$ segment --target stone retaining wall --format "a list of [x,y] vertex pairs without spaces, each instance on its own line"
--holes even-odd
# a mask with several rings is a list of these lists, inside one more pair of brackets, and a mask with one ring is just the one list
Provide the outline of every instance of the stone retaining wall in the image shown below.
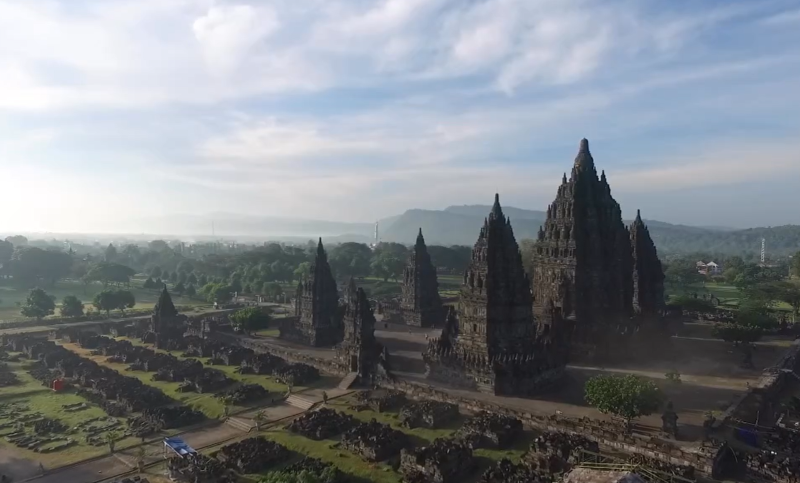
[[631,454],[638,454],[673,464],[693,466],[699,471],[709,475],[713,472],[714,460],[718,451],[718,447],[705,447],[694,450],[681,448],[666,440],[624,434],[620,432],[618,427],[602,421],[585,418],[576,419],[559,416],[543,416],[511,409],[499,405],[455,396],[434,387],[396,379],[393,383],[382,383],[383,387],[405,392],[409,398],[419,400],[431,400],[455,404],[465,411],[471,412],[488,411],[511,416],[520,419],[525,426],[538,430],[579,434],[597,442],[603,450]]
[[796,340],[790,349],[783,354],[775,364],[765,369],[760,378],[747,392],[736,400],[714,424],[715,429],[734,420],[749,422],[755,422],[759,412],[773,411],[773,404],[786,386],[789,379],[795,377],[791,373],[800,369],[800,340]]

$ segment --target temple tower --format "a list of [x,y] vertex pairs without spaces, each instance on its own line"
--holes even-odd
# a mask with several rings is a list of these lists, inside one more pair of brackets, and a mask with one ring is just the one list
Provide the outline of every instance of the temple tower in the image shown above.
[[569,179],[565,174],[554,201],[547,209],[547,218],[538,235],[533,264],[533,310],[541,333],[554,330],[553,309],[559,311],[563,321],[570,321],[575,325],[572,340],[573,350],[587,356],[595,354],[604,345],[608,332],[629,323],[632,310],[632,274],[633,266],[629,234],[622,219],[620,206],[613,198],[604,171],[599,177],[586,139],[582,139]]
[[296,295],[295,312],[296,320],[288,321],[281,329],[281,337],[317,347],[332,346],[341,341],[343,336],[343,331],[338,303],[338,289],[327,259],[327,256],[320,237],[315,258],[312,265],[310,278],[298,284]]
[[642,220],[640,213],[637,209],[637,215],[629,230],[633,259],[632,284],[632,305],[635,315],[647,319],[652,319],[661,317],[664,307],[664,275],[662,265],[658,257],[657,250],[646,225]]
[[356,287],[355,281],[351,278],[345,294],[345,306],[343,319],[344,333],[344,338],[337,348],[337,358],[346,371],[358,373],[360,380],[365,383],[374,374],[380,353],[380,349],[374,336],[375,320],[374,314],[364,290]]
[[443,322],[444,312],[442,302],[438,290],[438,283],[437,274],[427,250],[421,228],[420,228],[415,244],[409,256],[408,262],[404,270],[401,288],[402,292],[400,307],[405,324],[420,327],[433,327],[439,325]]
[[510,222],[505,216],[496,195],[493,207],[482,228],[473,249],[471,262],[464,274],[457,309],[448,313],[441,338],[430,341],[424,357],[429,378],[444,382],[495,394],[534,394],[559,377],[566,361],[557,351],[549,334],[538,335],[533,319],[530,285]]
[[184,318],[180,316],[165,285],[154,308],[150,323],[150,331],[141,339],[145,342],[153,342],[158,349],[168,349],[169,341],[182,338],[185,330],[183,323]]

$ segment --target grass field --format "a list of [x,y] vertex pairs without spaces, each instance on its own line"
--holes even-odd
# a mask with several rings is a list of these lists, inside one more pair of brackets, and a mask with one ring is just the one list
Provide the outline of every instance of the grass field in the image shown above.
[[[85,285],[79,282],[66,280],[57,282],[54,287],[43,287],[49,295],[53,295],[57,304],[55,316],[59,315],[58,306],[63,298],[68,295],[74,295],[84,302],[85,309],[93,308],[91,303],[95,295],[104,289],[103,284],[93,284]],[[24,304],[29,293],[29,288],[19,288],[9,285],[0,285],[0,325],[5,320],[19,320],[23,318],[20,312],[20,308],[17,304]],[[134,295],[137,303],[134,309],[151,309],[155,304],[159,295],[159,290],[146,290],[141,288],[142,280],[133,280],[130,289]],[[190,306],[208,306],[206,302],[186,297],[181,297],[172,293],[173,300],[176,305]]]
[[[6,406],[14,408],[13,414],[0,417],[0,425],[14,422],[23,414],[38,413],[46,417],[58,420],[71,428],[82,422],[99,417],[108,418],[107,414],[97,406],[76,395],[73,390],[56,393],[40,384],[27,373],[28,360],[17,363],[7,363],[20,380],[21,384],[3,388],[0,392],[0,407]],[[0,444],[13,448],[23,457],[42,462],[46,469],[108,453],[108,445],[92,446],[85,441],[86,433],[81,430],[66,435],[77,441],[77,445],[51,453],[41,453],[19,448],[0,438]],[[65,412],[62,405],[86,403],[89,408],[76,412]],[[127,438],[116,443],[116,447],[121,449],[134,444],[140,440],[134,438]],[[4,436],[13,431],[13,427],[0,429],[0,436]],[[118,432],[124,431],[124,420]]]
[[[703,293],[711,294],[720,299],[721,307],[725,308],[734,309],[738,308],[742,295],[740,290],[736,287],[732,285],[708,282],[704,284],[698,284],[691,289],[697,292],[700,297]],[[792,307],[784,302],[780,302],[774,305],[775,309],[783,311],[792,311]],[[670,296],[680,295],[679,293],[667,291]]]

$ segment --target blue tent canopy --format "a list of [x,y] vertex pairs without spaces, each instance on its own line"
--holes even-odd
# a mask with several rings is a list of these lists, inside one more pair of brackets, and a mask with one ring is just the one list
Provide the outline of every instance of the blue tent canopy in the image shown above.
[[164,438],[165,451],[168,448],[178,455],[183,456],[196,453],[196,450],[195,450],[180,438]]

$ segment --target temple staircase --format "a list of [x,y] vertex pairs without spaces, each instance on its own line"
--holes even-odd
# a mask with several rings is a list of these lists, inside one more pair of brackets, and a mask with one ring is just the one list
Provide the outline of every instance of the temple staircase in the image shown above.
[[339,384],[338,388],[342,390],[348,390],[354,383],[358,377],[358,372],[351,372],[344,377]]
[[239,418],[232,417],[228,417],[225,422],[230,426],[238,430],[245,432],[249,432],[253,429],[253,425],[250,421]]
[[296,395],[292,394],[287,397],[286,403],[292,406],[306,411],[312,408],[316,404],[315,401]]

